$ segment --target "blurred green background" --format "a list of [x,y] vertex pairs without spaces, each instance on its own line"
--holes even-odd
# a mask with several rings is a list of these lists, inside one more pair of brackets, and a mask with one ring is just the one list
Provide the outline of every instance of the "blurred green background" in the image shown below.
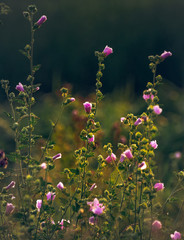
[[[184,17],[183,13],[184,9],[184,2],[181,0],[120,0],[53,0],[42,0],[28,1],[22,0],[16,1],[10,0],[6,0],[6,4],[12,9],[7,16],[2,15],[0,16],[3,23],[0,27],[1,36],[0,43],[0,76],[5,79],[9,79],[14,87],[19,81],[25,82],[29,69],[29,65],[26,59],[22,56],[18,50],[23,48],[29,41],[30,37],[29,24],[22,14],[29,4],[35,3],[38,8],[38,12],[35,17],[35,23],[42,14],[47,15],[48,21],[36,32],[35,41],[35,52],[34,56],[35,64],[41,63],[42,67],[37,76],[37,81],[42,83],[41,91],[46,92],[55,91],[61,83],[68,82],[72,84],[74,92],[79,92],[86,96],[94,87],[95,75],[97,68],[97,63],[94,54],[95,50],[102,51],[107,44],[114,49],[114,54],[106,61],[105,82],[103,88],[104,93],[111,92],[115,89],[123,88],[127,83],[131,83],[134,87],[136,93],[140,94],[150,76],[147,57],[152,54],[160,54],[165,50],[173,52],[173,57],[164,62],[159,70],[161,74],[164,73],[164,77],[181,87],[184,83],[184,58],[183,54],[184,50],[184,36],[183,27]],[[3,97],[1,90],[1,97]]]
[[[43,136],[47,137],[50,129],[49,120],[54,118],[57,111],[58,103],[57,91],[63,84],[70,83],[74,96],[78,99],[73,108],[66,111],[62,118],[60,127],[62,138],[55,139],[58,144],[58,151],[65,151],[72,160],[71,152],[76,148],[74,131],[76,131],[75,120],[72,116],[74,110],[79,108],[79,115],[84,115],[82,103],[87,100],[93,100],[92,96],[86,97],[95,90],[95,77],[97,69],[97,60],[94,55],[95,50],[102,51],[107,44],[115,51],[105,61],[106,68],[104,72],[102,92],[106,94],[104,101],[99,109],[98,117],[102,122],[104,142],[112,140],[115,146],[120,139],[127,136],[120,127],[119,118],[130,112],[140,114],[146,106],[142,98],[142,92],[145,88],[147,82],[153,78],[148,66],[148,56],[152,54],[160,54],[165,50],[171,51],[173,56],[159,66],[158,71],[164,78],[164,83],[160,88],[159,96],[164,110],[158,121],[160,134],[158,140],[159,147],[156,157],[159,164],[158,173],[163,181],[169,178],[170,170],[177,171],[183,169],[184,127],[184,92],[183,88],[184,82],[184,33],[183,29],[184,17],[183,13],[184,7],[184,1],[178,0],[120,0],[77,0],[49,0],[21,1],[6,0],[6,3],[11,9],[8,15],[0,15],[1,22],[0,29],[1,34],[0,43],[0,77],[9,80],[13,90],[18,82],[26,83],[26,79],[29,72],[29,63],[19,51],[30,41],[30,33],[29,24],[22,14],[29,4],[36,4],[38,11],[35,17],[35,23],[43,13],[48,16],[48,21],[35,33],[35,41],[34,64],[41,63],[42,67],[36,76],[36,82],[42,84],[40,91],[36,97],[39,101],[34,109],[41,119],[38,129]],[[1,118],[0,125],[1,132],[0,147],[6,151],[12,151],[14,147],[12,133],[7,122],[6,118]],[[4,92],[0,88],[0,98],[1,102],[0,113],[3,117],[3,111],[8,109]],[[179,150],[182,154],[177,160],[173,154]],[[60,144],[64,140],[67,146]]]

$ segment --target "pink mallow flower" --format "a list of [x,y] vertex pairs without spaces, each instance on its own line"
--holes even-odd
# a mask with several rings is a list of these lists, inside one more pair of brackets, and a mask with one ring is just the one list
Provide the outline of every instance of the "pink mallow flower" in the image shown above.
[[11,214],[11,212],[12,214],[15,208],[15,206],[11,203],[7,203],[6,208],[6,213],[5,211],[6,215],[7,215]]
[[156,220],[152,223],[152,230],[155,231],[160,230],[162,227],[162,223],[160,221]]
[[76,99],[72,97],[71,99],[70,97],[70,102],[74,102],[75,100]]
[[106,45],[106,46],[103,51],[103,52],[105,55],[106,56],[107,56],[113,53],[113,49],[109,47]]
[[7,187],[6,185],[6,190],[8,190],[15,187],[16,182],[15,181],[11,181],[11,182]]
[[45,162],[41,164],[40,167],[45,170],[47,168],[47,164]]
[[153,100],[154,96],[153,94],[143,94],[143,99],[146,101],[149,99]]
[[170,51],[166,52],[168,51],[164,51],[161,55],[161,58],[164,59],[173,55],[172,54]]
[[89,218],[89,224],[91,225],[95,225],[97,222],[97,218],[96,220],[94,216],[93,216]]
[[70,224],[70,221],[65,219],[62,219],[61,222],[57,222],[59,223],[60,226],[61,224],[61,229],[62,231],[65,227],[64,226],[64,222],[68,222],[66,223]]
[[39,213],[42,205],[42,200],[40,199],[39,198],[36,202],[36,207],[38,210]]
[[140,169],[143,170],[147,168],[146,162],[144,161],[138,165],[138,168],[142,168]]
[[151,147],[155,149],[159,146],[158,145],[156,141],[157,140],[154,140],[150,142]]
[[40,18],[36,23],[37,26],[41,26],[47,19],[48,18],[44,15],[40,17]]
[[88,142],[91,143],[89,142],[94,142],[95,138],[94,134],[91,138],[88,138]]
[[123,120],[127,119],[125,117],[121,117],[120,121],[123,122],[125,121]]
[[107,163],[109,163],[116,160],[116,155],[113,153],[106,158]]
[[24,88],[22,84],[19,82],[19,84],[15,86],[17,87],[15,89],[21,92],[24,92]]
[[56,154],[54,157],[53,155],[53,160],[59,159],[63,156],[61,155],[63,154],[60,153]]
[[140,118],[139,118],[135,121],[134,125],[136,126],[142,124],[143,120]]
[[157,191],[163,190],[164,188],[164,183],[157,183],[154,185],[154,189]]
[[92,107],[92,103],[88,102],[84,102],[86,103],[83,103],[84,108],[87,114],[88,112],[88,115],[91,111]]
[[64,188],[64,186],[62,182],[60,182],[57,184],[57,188],[61,190],[65,189]]
[[159,107],[159,105],[155,105],[153,108],[153,111],[156,112],[154,113],[158,115],[162,113],[162,108]]
[[181,233],[176,231],[173,233],[175,234],[171,234],[170,236],[172,240],[182,239],[181,238]]
[[93,183],[89,190],[91,191],[96,188],[97,188],[97,186],[95,182],[94,185]]
[[123,152],[120,157],[120,162],[123,162],[126,157],[126,156]]
[[87,202],[87,203],[90,207],[90,211],[97,215],[101,215],[103,212],[105,208],[105,205],[104,207],[102,203],[101,205],[96,197],[93,202]]
[[124,153],[128,159],[132,159],[133,157],[132,153],[130,149],[126,149],[128,150],[124,151]]
[[56,196],[55,193],[51,192],[49,192],[45,195],[47,196],[47,201],[51,200],[51,201],[55,199]]

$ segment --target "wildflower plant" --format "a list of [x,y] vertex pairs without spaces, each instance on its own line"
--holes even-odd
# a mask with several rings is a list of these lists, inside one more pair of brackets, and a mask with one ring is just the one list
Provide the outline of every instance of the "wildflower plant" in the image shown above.
[[[0,165],[2,169],[8,168],[8,159],[14,160],[16,164],[15,172],[11,176],[12,180],[8,185],[3,187],[0,196],[0,206],[1,222],[0,235],[2,239],[94,239],[154,239],[164,228],[163,236],[171,237],[171,239],[181,239],[182,234],[174,229],[172,234],[162,221],[162,218],[155,209],[156,199],[164,190],[164,185],[155,175],[155,153],[159,147],[156,138],[158,130],[155,121],[163,111],[159,102],[158,87],[162,81],[161,75],[157,75],[157,66],[172,54],[165,51],[162,55],[149,56],[150,66],[153,76],[153,81],[147,83],[146,89],[143,93],[143,98],[147,106],[144,112],[138,116],[130,113],[120,119],[122,129],[127,128],[129,135],[128,144],[118,143],[118,146],[114,146],[110,143],[106,143],[100,151],[96,142],[96,137],[101,127],[97,117],[98,107],[104,96],[101,91],[103,71],[105,70],[105,59],[114,51],[107,45],[102,52],[96,50],[95,55],[98,61],[98,70],[96,76],[96,95],[92,102],[89,98],[81,107],[86,117],[86,124],[80,133],[81,147],[75,150],[74,155],[75,163],[73,167],[63,169],[56,185],[48,178],[49,171],[54,174],[55,163],[65,157],[62,153],[55,152],[52,136],[60,119],[61,114],[65,106],[76,100],[68,94],[68,88],[60,88],[60,94],[62,98],[61,107],[56,121],[52,122],[49,136],[41,148],[40,156],[33,151],[42,137],[34,131],[39,118],[33,111],[36,101],[35,94],[40,88],[40,84],[37,84],[36,73],[42,66],[33,64],[35,35],[47,20],[45,14],[35,21],[37,10],[36,5],[30,5],[23,14],[30,24],[31,34],[31,39],[21,52],[28,60],[30,65],[30,71],[26,79],[27,85],[20,81],[15,87],[15,94],[11,89],[8,80],[1,80],[1,84],[7,96],[12,113],[7,113],[11,128],[14,132],[15,142],[15,152],[6,155],[4,151],[0,149]],[[160,209],[163,214],[168,201],[183,183],[184,174],[181,170],[178,174],[178,184]],[[2,185],[8,171],[0,172],[0,177]],[[91,165],[95,162],[97,166],[92,169]],[[14,190],[14,195],[10,192]]]

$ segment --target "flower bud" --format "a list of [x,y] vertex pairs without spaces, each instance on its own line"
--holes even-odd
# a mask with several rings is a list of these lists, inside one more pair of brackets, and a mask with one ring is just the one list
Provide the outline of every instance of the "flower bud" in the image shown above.
[[106,45],[105,49],[104,47],[103,53],[104,53],[106,57],[111,54],[113,53],[113,49],[109,47]]

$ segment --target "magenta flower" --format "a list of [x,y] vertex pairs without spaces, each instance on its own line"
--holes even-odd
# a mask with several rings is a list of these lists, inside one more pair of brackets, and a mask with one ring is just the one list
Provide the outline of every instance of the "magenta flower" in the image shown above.
[[74,102],[75,100],[76,99],[72,97],[71,99],[70,97],[70,102]]
[[65,219],[62,219],[61,222],[57,222],[59,223],[60,226],[61,224],[61,229],[62,231],[65,227],[64,226],[64,222],[66,222],[70,224],[70,221]]
[[144,160],[142,163],[138,165],[138,168],[142,168],[140,169],[143,170],[147,168],[146,162]]
[[123,122],[125,121],[123,120],[127,119],[125,117],[121,117],[120,121]]
[[53,155],[53,160],[59,159],[63,156],[61,155],[63,154],[60,153],[56,154],[54,157]]
[[123,152],[120,157],[120,162],[123,162],[126,157],[126,156]]
[[44,15],[42,16],[41,17],[36,23],[37,26],[41,26],[47,19],[48,18]]
[[181,238],[181,233],[176,231],[173,233],[175,234],[171,234],[170,236],[172,240],[182,239]]
[[15,89],[21,92],[24,92],[24,88],[22,84],[19,82],[19,84],[15,86],[17,87]]
[[164,59],[173,55],[172,54],[170,51],[166,52],[168,51],[164,51],[161,55],[161,58]]
[[91,188],[88,190],[91,191],[96,188],[97,188],[97,186],[95,182],[94,184],[92,184]]
[[51,201],[55,199],[56,196],[55,193],[51,192],[49,192],[45,195],[47,196],[47,201],[51,200]]
[[95,225],[97,222],[97,218],[96,220],[94,216],[93,216],[89,218],[89,224],[91,225]]
[[138,118],[135,122],[134,124],[135,126],[139,125],[144,121],[140,118]]
[[95,138],[94,134],[91,138],[88,138],[88,142],[91,143],[89,142],[94,142]]
[[39,198],[36,202],[36,207],[38,210],[39,213],[42,205],[42,200],[40,199]]
[[102,203],[101,205],[96,197],[93,202],[87,202],[87,203],[90,207],[90,211],[97,215],[101,215],[103,212],[105,208],[105,205],[104,207]]
[[157,191],[163,190],[164,188],[164,183],[157,183],[154,185],[154,189]]
[[153,109],[156,115],[157,114],[158,115],[162,113],[162,108],[159,107],[159,105],[155,105],[153,108]]
[[153,94],[143,94],[143,98],[145,101],[149,99],[153,100],[154,96]]
[[152,230],[155,231],[160,230],[162,227],[162,223],[160,221],[156,220],[152,223]]
[[64,189],[64,186],[62,182],[60,182],[57,184],[57,188],[61,190]]
[[6,188],[6,190],[8,190],[15,187],[15,183],[16,185],[15,181],[11,181],[11,182]]
[[106,158],[107,163],[109,163],[116,160],[116,155],[113,153]]
[[132,159],[133,157],[132,153],[130,149],[126,149],[128,150],[124,151],[124,153],[128,159]]
[[47,164],[45,162],[41,164],[40,167],[45,170],[47,168]]
[[7,203],[6,208],[6,215],[8,215],[12,213],[13,213],[13,212],[15,208],[15,206],[11,203]]
[[150,142],[151,147],[155,149],[159,146],[158,145],[156,141],[157,140],[154,140]]
[[90,113],[92,108],[92,104],[88,102],[84,102],[86,103],[83,103],[84,108],[87,114],[88,113],[89,114]]
[[113,49],[109,47],[106,45],[105,49],[104,47],[103,53],[104,53],[106,57],[111,54],[113,53]]
[[181,152],[177,151],[179,152],[175,152],[174,155],[174,156],[176,159],[180,159],[182,156]]

